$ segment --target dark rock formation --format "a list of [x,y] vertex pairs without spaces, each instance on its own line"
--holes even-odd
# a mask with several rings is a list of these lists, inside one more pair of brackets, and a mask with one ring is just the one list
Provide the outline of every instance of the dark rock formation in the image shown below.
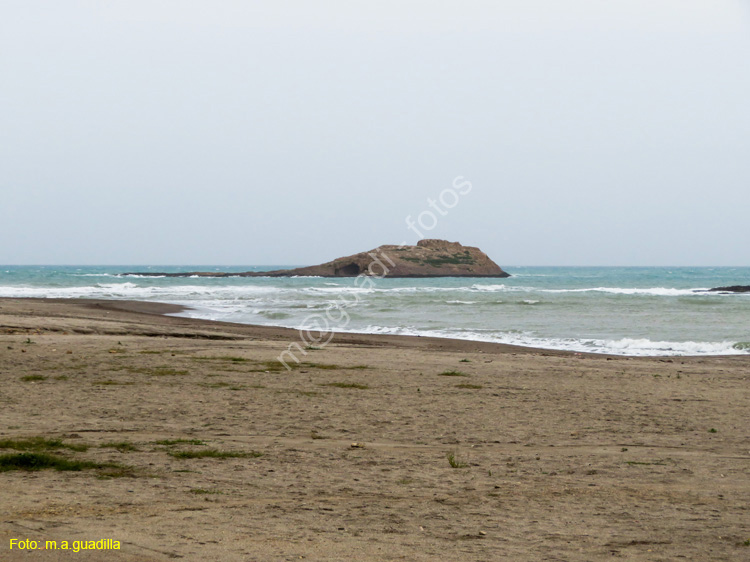
[[750,292],[750,286],[743,286],[738,285],[734,286],[721,287],[709,289],[709,292],[719,292],[740,293],[745,293]]
[[464,246],[459,243],[430,239],[418,241],[417,246],[407,246],[385,245],[368,252],[364,252],[341,258],[319,265],[286,270],[234,273],[214,272],[146,273],[126,273],[125,275],[180,277],[198,276],[203,277],[260,277],[264,276],[277,277],[306,276],[335,277],[355,277],[359,275],[396,278],[415,277],[483,277],[504,278],[510,276],[478,248]]

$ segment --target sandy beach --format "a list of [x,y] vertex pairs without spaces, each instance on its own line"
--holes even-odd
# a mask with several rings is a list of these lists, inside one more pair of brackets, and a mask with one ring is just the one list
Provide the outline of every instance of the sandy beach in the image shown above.
[[[341,334],[321,349],[311,349],[290,372],[277,362],[277,356],[300,336],[292,330],[213,322],[168,316],[180,307],[124,301],[0,299],[0,456],[43,455],[91,463],[76,471],[0,471],[0,559],[5,560],[225,560],[584,560],[750,560],[750,430],[748,423],[750,356],[633,358],[565,353],[449,339]],[[45,550],[45,542],[104,540],[120,541],[119,551]],[[37,551],[10,549],[11,538],[40,541]]]

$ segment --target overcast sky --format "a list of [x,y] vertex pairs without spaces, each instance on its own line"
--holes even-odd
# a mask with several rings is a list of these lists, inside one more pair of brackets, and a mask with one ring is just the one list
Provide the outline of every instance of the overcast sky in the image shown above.
[[[0,0],[0,264],[312,264],[390,243],[415,243],[420,236],[405,223],[422,215],[422,235],[479,246],[501,265],[750,265],[750,3],[746,0],[637,0],[285,1],[68,1]],[[472,183],[470,192],[442,195],[452,209],[429,207],[459,176]]]

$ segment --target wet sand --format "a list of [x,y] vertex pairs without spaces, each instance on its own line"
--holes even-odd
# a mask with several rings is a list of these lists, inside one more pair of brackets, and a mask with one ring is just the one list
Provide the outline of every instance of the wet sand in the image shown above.
[[[445,339],[344,334],[321,349],[309,349],[291,372],[277,364],[277,356],[300,336],[293,330],[212,322],[167,316],[180,307],[123,301],[0,299],[0,440],[6,445],[37,437],[63,441],[42,452],[69,459],[119,465],[75,471],[0,471],[0,559],[5,560],[385,560],[750,560],[750,426],[748,422],[750,356],[687,358],[627,358],[576,354]],[[113,539],[122,542],[120,551],[9,551],[11,538],[61,541]],[[9,445],[0,455],[22,454]],[[216,456],[189,458],[211,449]]]

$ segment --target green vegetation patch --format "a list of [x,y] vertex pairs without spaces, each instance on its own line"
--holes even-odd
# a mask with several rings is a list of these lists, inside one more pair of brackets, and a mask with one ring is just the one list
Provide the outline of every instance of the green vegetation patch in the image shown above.
[[207,444],[203,441],[198,439],[185,439],[180,438],[176,439],[167,439],[155,441],[155,444],[167,446],[186,445],[194,445],[199,446]]
[[[286,371],[287,369],[283,363],[279,361],[274,360],[270,361],[264,361],[259,363],[262,367],[254,369],[249,372],[277,372]],[[290,362],[288,366],[292,369],[300,368],[300,364],[294,362]]]
[[458,384],[457,383],[456,388],[467,389],[482,389],[483,387],[482,385],[470,384]]
[[88,450],[88,446],[83,444],[78,445],[65,443],[60,439],[52,439],[39,436],[15,439],[6,439],[0,440],[0,449],[12,449],[20,451],[43,451],[65,449],[81,452]]
[[301,395],[302,396],[312,397],[320,395],[320,393],[315,391],[307,391],[296,389],[282,389],[277,392],[283,392]]
[[100,448],[111,448],[115,449],[121,453],[128,452],[138,451],[138,448],[133,444],[129,442],[125,441],[119,442],[110,442],[104,443],[99,445]]
[[366,365],[362,365],[344,366],[335,364],[331,364],[308,362],[303,362],[297,363],[294,361],[287,362],[289,369],[282,362],[275,360],[263,361],[258,363],[261,367],[254,369],[248,372],[280,372],[304,368],[324,370],[360,370],[369,369],[370,367]]
[[470,376],[466,373],[461,371],[455,370],[447,370],[440,373],[439,372],[439,376],[448,376],[461,377],[465,377]]
[[189,371],[181,369],[177,369],[167,366],[158,366],[153,368],[143,367],[128,367],[127,370],[132,373],[152,375],[153,376],[165,376],[188,375]]
[[19,470],[26,471],[36,471],[48,469],[53,469],[59,471],[79,471],[89,469],[96,469],[101,471],[100,475],[104,477],[131,476],[133,472],[131,468],[113,463],[101,463],[69,459],[46,453],[37,453],[25,452],[12,454],[0,455],[0,472]]
[[43,375],[39,375],[35,374],[36,375],[28,375],[20,377],[20,380],[24,382],[32,382],[43,381],[47,380],[47,377]]
[[448,264],[455,265],[473,265],[477,262],[468,254],[461,255],[449,256],[447,255],[434,258],[427,258],[423,262],[434,267],[441,267]]
[[225,361],[229,362],[238,363],[249,362],[250,360],[246,358],[235,356],[197,356],[190,358],[197,361]]
[[206,388],[226,388],[232,386],[231,383],[226,382],[222,381],[218,381],[220,382],[206,383],[199,383],[199,386]]

